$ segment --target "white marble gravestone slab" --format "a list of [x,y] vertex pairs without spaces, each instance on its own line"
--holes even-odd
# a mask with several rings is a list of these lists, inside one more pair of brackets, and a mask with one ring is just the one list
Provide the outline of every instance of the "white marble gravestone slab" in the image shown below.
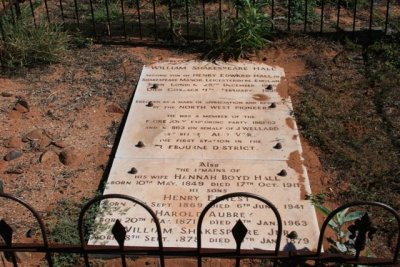
[[[135,100],[126,125],[138,125],[138,127],[125,127],[116,158],[164,158],[223,159],[249,159],[286,160],[290,152],[300,149],[300,144],[297,138],[298,133],[292,115],[292,106],[288,100],[274,99],[276,101],[256,101],[252,99],[238,98],[234,100],[197,101],[191,100],[168,100],[152,101],[153,106],[147,107],[148,100]],[[282,147],[278,149],[274,148],[278,142]],[[136,146],[141,141],[145,146]]]
[[[195,247],[195,232],[198,216],[202,209],[212,200],[224,194],[236,192],[251,192],[266,198],[276,205],[283,219],[283,229],[285,234],[295,230],[299,235],[296,246],[298,249],[313,248],[318,238],[318,229],[314,210],[304,198],[305,193],[310,193],[307,174],[301,166],[295,166],[296,170],[288,166],[286,161],[275,161],[253,160],[244,162],[240,160],[184,160],[156,159],[152,160],[144,159],[115,159],[107,184],[105,192],[131,195],[142,200],[151,207],[161,221],[161,225],[164,230],[163,235],[164,244],[168,247]],[[274,249],[276,235],[271,233],[277,229],[276,220],[270,209],[266,208],[261,202],[243,200],[225,201],[220,208],[210,210],[211,214],[204,227],[203,246],[209,248],[234,248],[235,244],[231,234],[228,234],[239,218],[243,221],[250,232],[242,247],[248,249]],[[120,207],[119,211],[125,210],[122,215],[117,212],[106,214],[102,217],[104,221],[114,221],[119,218],[126,228],[129,239],[127,245],[156,245],[154,232],[155,226],[145,210],[135,207],[124,201],[114,201],[112,207]],[[111,234],[107,231],[98,231],[96,244],[109,244],[117,245],[115,241],[110,240]],[[128,173],[132,167],[136,168],[137,174]],[[283,238],[282,249],[287,245],[286,238]],[[282,170],[286,170],[286,176],[278,175]],[[220,218],[216,214],[226,214]]]
[[[301,158],[302,150],[293,114],[290,98],[282,97],[279,92],[279,83],[284,75],[283,69],[262,64],[244,63],[215,63],[191,61],[158,63],[144,68],[139,82],[105,190],[105,194],[116,193],[130,195],[145,202],[157,214],[163,228],[164,247],[196,247],[195,230],[198,216],[203,208],[216,197],[233,192],[247,192],[260,195],[275,204],[283,219],[284,236],[291,231],[296,231],[300,237],[292,244],[284,237],[280,246],[283,250],[288,244],[299,249],[315,249],[318,237],[318,227],[314,208],[303,197],[311,192],[308,177]],[[225,201],[210,211],[204,222],[203,231],[203,248],[236,248],[230,230],[240,218],[249,230],[242,249],[274,249],[277,229],[275,218],[271,210],[257,201],[242,198]],[[157,246],[155,227],[147,213],[139,207],[115,200],[102,203],[103,210],[96,219],[100,226],[90,240],[90,244],[116,244],[109,230],[119,218],[127,231],[126,246]]]

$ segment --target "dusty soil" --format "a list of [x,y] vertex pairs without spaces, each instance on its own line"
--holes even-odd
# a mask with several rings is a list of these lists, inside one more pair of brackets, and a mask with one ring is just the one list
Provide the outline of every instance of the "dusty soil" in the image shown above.
[[[42,217],[45,221],[56,207],[58,202],[64,200],[72,200],[78,202],[94,196],[105,175],[110,159],[115,137],[134,90],[143,65],[170,58],[191,59],[199,58],[199,54],[143,47],[134,47],[94,45],[88,48],[71,51],[65,62],[49,66],[22,70],[12,73],[3,73],[0,78],[0,180],[4,186],[4,192],[14,195],[28,202]],[[307,73],[303,56],[309,52],[301,46],[287,45],[282,41],[254,56],[251,60],[280,66],[285,69],[286,76],[282,82],[281,91],[294,97],[301,88],[296,83],[297,78]],[[326,191],[329,174],[322,170],[318,157],[319,152],[302,139],[304,162],[308,170],[312,191],[316,193]],[[40,240],[39,230],[33,226],[28,214],[20,209],[2,209],[2,217],[13,226],[18,236],[16,240],[30,241]],[[24,256],[23,266],[38,266],[39,258],[29,254]],[[32,239],[25,237],[30,228],[34,230]],[[149,261],[147,266],[154,266]]]

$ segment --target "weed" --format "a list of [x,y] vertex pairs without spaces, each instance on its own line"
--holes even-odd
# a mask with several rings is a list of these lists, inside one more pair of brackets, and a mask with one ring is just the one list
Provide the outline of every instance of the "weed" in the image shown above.
[[289,9],[289,4],[290,2],[290,6],[291,16],[290,14],[291,23],[298,24],[302,23],[304,21],[305,17],[306,4],[307,2],[307,18],[308,22],[311,22],[317,19],[317,15],[314,10],[317,6],[317,2],[314,0],[292,0],[290,1],[285,1],[285,7]]
[[[395,42],[390,45],[386,42],[362,52],[352,45],[350,51],[343,48],[333,60],[320,53],[308,53],[307,62],[310,68],[310,73],[301,80],[304,91],[299,94],[300,102],[296,104],[296,117],[304,135],[312,143],[320,148],[323,153],[321,160],[324,168],[334,170],[330,185],[336,202],[348,202],[356,200],[366,200],[384,202],[398,209],[400,205],[398,194],[400,188],[398,180],[400,159],[396,145],[400,136],[400,115],[398,87],[399,82],[398,67],[398,57],[396,57]],[[379,210],[377,214],[383,229],[388,232],[395,231],[393,225],[383,221],[383,216]]]
[[[62,200],[58,202],[58,206],[50,213],[50,220],[49,230],[50,228],[49,240],[56,243],[76,245],[80,244],[80,240],[78,230],[78,217],[81,209],[88,200],[89,199],[83,199],[80,203],[70,200]],[[73,266],[77,266],[77,264],[80,259],[79,255],[70,253],[60,253],[53,257],[55,266],[58,267]],[[97,214],[97,206],[89,209],[85,216],[86,220],[84,222],[85,236],[89,236],[92,228],[96,226],[94,222]]]
[[[348,208],[339,212],[328,222],[328,226],[332,229],[335,235],[335,239],[328,237],[327,240],[330,246],[328,250],[334,253],[340,253],[352,255],[355,255],[356,252],[354,246],[354,239],[350,238],[351,234],[349,230],[343,232],[343,227],[347,224],[357,220],[361,218],[366,212],[360,211],[349,212]],[[321,212],[324,216],[328,216],[332,211],[324,205],[325,195],[321,194],[315,196],[311,194],[306,196],[306,199],[310,200],[316,209]]]
[[239,4],[239,14],[238,18],[223,20],[219,31],[217,40],[213,43],[213,47],[209,53],[207,53],[206,57],[213,59],[221,57],[226,60],[230,58],[234,58],[237,59],[242,57],[246,57],[251,53],[267,46],[269,42],[268,38],[270,34],[271,19],[260,10],[266,4],[262,3],[254,3],[250,0],[242,0]]
[[[122,18],[121,12],[121,8],[120,3],[116,0],[104,0],[107,1],[107,5],[105,4],[100,7],[97,7],[94,11],[94,18],[96,22],[107,23],[108,21],[113,22],[111,21],[116,21]],[[107,7],[108,5],[108,9],[107,11]]]
[[24,21],[18,21],[14,26],[10,24],[5,24],[5,41],[1,44],[2,56],[2,65],[8,67],[31,66],[58,62],[63,58],[67,50],[68,44],[68,36],[63,32],[59,26],[55,25],[39,24],[36,28]]

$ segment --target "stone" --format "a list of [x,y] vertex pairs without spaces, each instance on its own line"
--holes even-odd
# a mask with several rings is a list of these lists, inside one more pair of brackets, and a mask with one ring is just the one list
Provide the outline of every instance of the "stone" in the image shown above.
[[22,174],[24,173],[24,169],[23,171],[22,167],[18,166],[14,167],[12,167],[8,169],[7,169],[5,173],[10,174]]
[[61,140],[56,140],[58,141],[52,141],[51,144],[59,148],[66,148],[68,145],[65,141]]
[[0,182],[0,193],[4,193],[4,183],[1,179]]
[[9,138],[5,143],[5,147],[8,148],[16,148],[20,149],[22,146],[21,138],[20,138],[16,136],[13,136]]
[[4,160],[0,160],[0,171],[4,170],[7,166],[7,164]]
[[81,154],[80,153],[77,149],[71,148],[65,148],[59,155],[59,160],[65,165],[69,166],[78,164],[82,158]]
[[[293,110],[290,98],[282,95],[277,90],[284,75],[283,69],[260,64],[238,62],[233,63],[192,61],[188,62],[165,62],[144,66],[103,194],[128,194],[144,202],[155,212],[162,226],[164,247],[196,248],[195,235],[199,214],[209,202],[225,194],[237,192],[250,192],[271,201],[278,210],[283,220],[283,237],[292,232],[297,232],[296,249],[312,250],[316,248],[319,234],[314,206],[303,196],[311,192],[307,173],[298,171],[303,167],[300,155],[302,151],[299,138],[292,138],[299,133],[297,128],[289,125],[286,120],[293,117]],[[210,210],[203,223],[202,248],[235,248],[231,230],[240,220],[248,231],[242,249],[254,250],[259,249],[271,250],[275,248],[276,230],[277,224],[272,210],[264,203],[244,197],[232,197]],[[156,242],[155,227],[143,209],[138,209],[124,200],[116,200],[100,206],[105,212],[99,212],[98,220],[104,222],[90,239],[89,244],[117,245],[106,229],[111,229],[117,218],[121,221],[131,239],[126,241],[124,245],[141,246],[154,246]],[[281,249],[285,248],[290,241],[282,238]],[[107,210],[111,205],[113,212]]]
[[43,149],[50,145],[52,143],[52,139],[48,136],[45,130],[41,129],[36,129],[29,132],[23,137],[22,141],[25,142],[32,142],[36,143],[39,148]]
[[123,114],[125,113],[124,109],[119,106],[119,105],[116,104],[112,104],[108,106],[107,107],[106,111],[110,113],[114,113]]
[[1,96],[4,97],[11,97],[14,95],[12,93],[6,92],[1,92]]
[[6,154],[4,158],[4,160],[9,161],[16,159],[22,156],[24,154],[19,150],[12,150]]
[[48,150],[44,152],[43,152],[40,157],[40,163],[53,162],[59,161],[58,160],[58,156],[54,151]]
[[15,110],[22,113],[26,113],[30,111],[30,109],[29,105],[27,101],[23,99],[19,99],[15,105],[14,110]]
[[25,142],[33,141],[42,139],[44,134],[44,131],[41,129],[36,129],[29,132],[23,137],[22,141]]

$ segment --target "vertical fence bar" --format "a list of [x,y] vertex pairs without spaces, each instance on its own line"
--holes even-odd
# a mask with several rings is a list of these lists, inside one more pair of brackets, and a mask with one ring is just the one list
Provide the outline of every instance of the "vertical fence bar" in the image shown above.
[[305,10],[304,14],[305,12],[304,21],[304,31],[305,33],[307,32],[307,28],[308,12],[308,0],[305,0]]
[[341,8],[340,4],[340,0],[338,0],[337,3],[337,14],[336,29],[336,33],[340,32],[339,31],[340,19],[340,12]]
[[324,0],[321,0],[321,11],[320,26],[320,34],[324,33],[323,32],[324,16],[324,8],[325,4]]
[[222,0],[218,0],[219,7],[219,11],[218,15],[219,19],[219,33],[221,36],[222,30]]
[[45,256],[47,263],[49,267],[53,267],[53,263],[51,255],[49,251],[49,247],[48,238],[46,233],[47,231],[42,219],[36,210],[26,202],[25,201],[11,195],[4,193],[0,193],[0,197],[3,198],[7,199],[12,200],[20,204],[30,211],[31,215],[35,218],[36,221],[39,226],[42,237],[44,247],[46,256]]
[[44,0],[46,13],[48,23],[50,23],[50,17],[49,13],[47,0]]
[[236,20],[238,18],[239,10],[239,0],[236,0],[235,4],[236,12]]
[[375,0],[371,0],[370,3],[370,8],[369,12],[370,10],[369,23],[369,32],[368,34],[370,39],[371,37],[372,30],[373,14],[373,1]]
[[[6,42],[5,33],[3,26],[3,16],[0,16],[0,31],[2,39],[4,43]],[[0,51],[0,67],[3,68],[5,63],[3,63],[3,59],[2,61],[3,55],[3,51]],[[5,9],[4,10],[5,12]]]
[[94,38],[98,37],[97,36],[95,21],[94,11],[93,4],[93,0],[89,0],[90,6],[91,16],[92,20],[93,34]]
[[32,0],[29,0],[30,7],[33,20],[35,28],[37,27],[36,20],[35,16],[34,9],[33,5]]
[[[160,263],[159,267],[165,267],[164,247],[163,243],[162,232],[161,226],[156,214],[154,212],[149,206],[133,197],[125,195],[117,194],[110,194],[96,197],[92,199],[84,205],[80,212],[78,220],[78,230],[80,241],[81,250],[83,254],[86,266],[90,267],[89,262],[89,258],[84,231],[84,222],[85,216],[88,210],[94,205],[101,205],[101,201],[114,198],[126,200],[141,207],[145,209],[152,219],[152,222],[155,224],[156,228],[158,247],[158,251]],[[125,255],[124,250],[122,245],[120,245],[122,264],[124,264],[124,259]],[[120,242],[113,232],[114,237],[119,244]],[[122,237],[122,244],[124,241],[124,237]],[[124,225],[119,225],[122,227]]]
[[139,31],[139,36],[141,40],[142,38],[142,33],[141,20],[140,5],[139,0],[136,0],[136,7],[138,15]]
[[205,0],[202,0],[202,11],[203,15],[202,13],[203,19],[203,40],[205,43],[206,39],[206,20],[205,5]]
[[387,35],[388,30],[389,14],[390,4],[390,0],[387,0],[385,19],[385,25],[384,34]]
[[189,25],[189,7],[188,0],[185,0],[185,7],[186,23],[186,32],[187,38],[189,41],[189,32],[190,34]]
[[111,36],[111,25],[110,18],[109,9],[109,5],[108,0],[105,0],[106,15],[107,19],[107,33],[110,38]]
[[61,13],[61,16],[64,23],[65,21],[65,19],[63,7],[62,0],[59,0],[60,9]]
[[74,0],[75,14],[77,23],[78,29],[80,29],[80,25],[79,14],[77,0]]
[[16,21],[14,13],[12,6],[12,0],[7,1],[9,2],[9,8],[13,24],[15,24]]
[[124,36],[126,40],[127,38],[126,23],[125,18],[124,5],[123,0],[120,0],[121,6],[122,18],[123,22],[123,26]]
[[20,4],[18,0],[15,0],[14,3],[15,8],[16,12],[16,15],[17,19],[21,19],[21,11]]
[[[4,42],[6,41],[4,28],[3,27],[3,18],[4,17],[0,16],[0,30],[2,37],[3,42]],[[1,59],[0,61],[2,62]]]
[[169,28],[170,34],[170,39],[173,44],[174,40],[174,34],[173,29],[174,25],[173,25],[172,8],[172,0],[168,0],[169,17],[169,24],[170,24],[169,26],[170,30]]
[[271,15],[272,25],[272,29],[274,29],[274,25],[275,9],[275,0],[272,0],[271,5]]
[[155,41],[158,41],[158,37],[157,24],[156,12],[156,8],[155,4],[156,6],[155,0],[152,0],[153,10],[153,15],[154,27]]
[[288,0],[288,19],[287,30],[290,31],[291,29],[291,12],[292,0]]
[[356,23],[357,7],[357,0],[354,0],[353,18],[352,34],[352,38],[354,41],[355,37],[355,27]]

